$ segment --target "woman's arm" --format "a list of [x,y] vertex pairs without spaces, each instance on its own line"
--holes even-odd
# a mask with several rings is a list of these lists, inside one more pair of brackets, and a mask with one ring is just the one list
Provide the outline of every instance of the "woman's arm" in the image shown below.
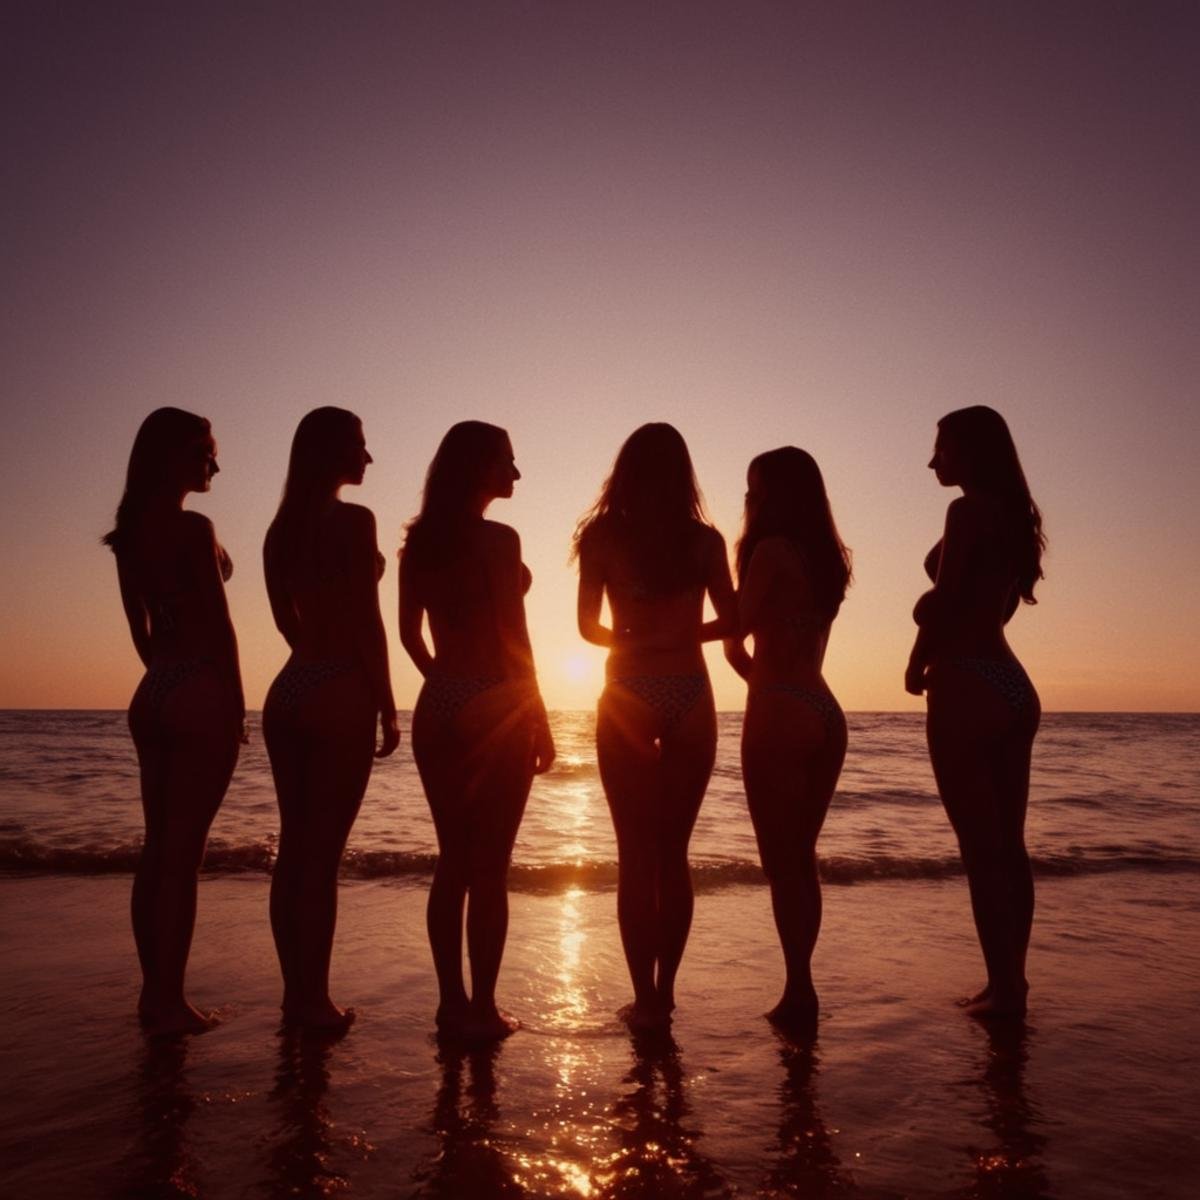
[[122,603],[135,649],[144,666],[148,667],[151,659],[151,638],[149,616],[144,599],[139,588],[135,582],[133,572],[124,554],[117,554],[118,579]]
[[402,550],[399,560],[399,628],[401,644],[424,679],[428,677],[434,667],[434,658],[425,641],[423,630],[425,607],[420,597],[419,572],[406,552]]
[[605,582],[603,566],[595,547],[586,543],[579,549],[580,575],[577,596],[577,625],[581,637],[591,644],[611,650],[616,640],[613,629],[602,624],[601,619]]
[[274,528],[268,530],[263,547],[263,567],[267,593],[274,622],[290,649],[294,650],[299,639],[300,628],[298,616],[289,594],[283,583],[283,573],[278,558]]
[[755,548],[736,596],[738,621],[736,633],[724,641],[725,657],[736,672],[745,680],[749,680],[753,661],[745,648],[745,639],[753,633],[759,621],[764,599],[777,570],[776,556],[772,552],[772,539],[764,539]]
[[731,577],[724,539],[716,530],[711,530],[706,588],[716,614],[715,620],[702,623],[700,630],[700,642],[722,640],[734,634],[738,628],[738,608]]
[[348,593],[347,618],[353,624],[361,662],[366,672],[381,726],[381,742],[376,751],[376,757],[387,757],[399,743],[396,709],[391,686],[387,642],[378,599],[378,556],[375,519],[369,509],[347,504],[342,507],[346,524],[347,576]]
[[221,553],[211,521],[199,513],[184,512],[185,550],[189,573],[196,581],[200,610],[206,614],[219,660],[235,699],[238,719],[244,730],[245,707],[236,635],[231,621],[221,568]]
[[960,603],[966,583],[968,559],[971,545],[979,535],[979,517],[976,509],[967,497],[959,497],[949,505],[934,586],[919,598],[913,610],[913,617],[919,628],[905,674],[905,688],[910,694],[919,695],[925,690],[925,673],[936,651],[939,635]]
[[533,769],[535,774],[545,773],[553,764],[556,754],[545,707],[538,686],[524,603],[524,581],[519,536],[510,527],[490,524],[486,527],[492,534],[488,564],[489,580],[496,609],[497,627],[503,641],[502,650],[514,678],[527,681],[529,688],[528,701],[533,722]]

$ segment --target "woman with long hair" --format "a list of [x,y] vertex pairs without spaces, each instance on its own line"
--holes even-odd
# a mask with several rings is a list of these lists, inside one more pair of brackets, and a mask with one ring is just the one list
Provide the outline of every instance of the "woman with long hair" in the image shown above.
[[113,529],[102,540],[116,555],[120,592],[134,646],[146,670],[129,706],[129,725],[138,755],[146,835],[134,879],[131,908],[133,928],[143,979],[137,1014],[149,1034],[199,1033],[214,1022],[185,1000],[184,979],[195,919],[198,872],[203,859],[208,830],[227,789],[244,735],[244,705],[236,642],[223,587],[233,568],[207,517],[182,507],[189,492],[206,493],[217,470],[216,446],[208,420],[168,406],[151,412],[137,432]]
[[1022,601],[1032,604],[1045,544],[1040,511],[1032,498],[1010,433],[1001,415],[983,405],[951,412],[939,422],[930,466],[942,486],[961,488],[964,494],[949,504],[943,537],[926,558],[925,567],[935,586],[918,600],[913,616],[920,627],[904,680],[908,692],[927,695],[927,739],[939,793],[958,840],[970,892],[973,915],[987,970],[987,986],[963,1004],[972,1016],[1021,1017],[1026,1009],[1025,963],[1034,909],[1033,879],[1024,839],[1032,747],[1040,717],[1040,702],[1030,680],[1005,639],[1004,628]]
[[286,1025],[337,1034],[354,1020],[354,1009],[340,1009],[329,997],[329,969],[336,922],[338,870],[345,845],[365,792],[374,758],[390,755],[400,741],[377,591],[385,562],[377,550],[375,520],[369,509],[339,499],[341,487],[361,484],[370,459],[359,417],[338,407],[322,407],[308,413],[299,423],[292,444],[282,501],[266,535],[263,554],[268,594],[275,622],[292,653],[272,684],[264,704],[263,729],[278,798],[281,828],[270,898],[271,923],[283,979],[283,1016]]
[[[831,628],[851,579],[850,554],[837,533],[819,466],[808,452],[789,445],[757,456],[748,467],[744,528],[737,549],[739,634],[726,642],[727,659],[749,685],[742,741],[742,767],[747,797],[785,961],[786,979],[782,999],[767,1015],[773,1023],[792,1030],[810,1029],[816,1020],[818,1001],[811,974],[811,958],[820,929],[822,906],[815,847],[842,767],[847,743],[845,716],[821,674]],[[753,658],[745,650],[744,638],[754,636]]]
[[[455,424],[443,438],[428,470],[420,512],[408,526],[400,560],[400,638],[424,680],[413,715],[413,751],[435,826],[439,851],[427,907],[427,926],[439,989],[436,1023],[440,1033],[476,1041],[497,1040],[513,1032],[520,1024],[497,1007],[495,992],[508,926],[507,874],[512,850],[534,774],[549,770],[555,754],[547,717],[538,689],[523,603],[532,579],[522,560],[518,534],[511,528],[484,517],[493,500],[511,497],[518,472],[507,432],[477,420]],[[462,969],[464,909],[471,984],[468,995]],[[422,631],[427,617],[432,649]]]
[[[597,500],[574,531],[573,550],[579,561],[578,624],[584,640],[607,648],[606,686],[598,704],[597,759],[618,842],[618,919],[635,999],[622,1013],[634,1030],[664,1029],[675,1006],[674,984],[694,912],[687,845],[713,768],[717,733],[713,698],[701,644],[728,636],[735,624],[734,598],[724,541],[707,519],[684,438],[668,423],[643,424],[623,444]],[[600,623],[605,593],[611,610],[612,626]],[[718,617],[704,621],[705,596],[710,598]]]

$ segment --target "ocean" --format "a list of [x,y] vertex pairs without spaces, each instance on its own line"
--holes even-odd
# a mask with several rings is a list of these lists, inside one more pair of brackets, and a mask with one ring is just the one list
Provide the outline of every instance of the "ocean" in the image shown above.
[[492,1051],[464,1054],[432,1038],[435,994],[422,911],[436,845],[407,744],[376,768],[346,855],[332,978],[333,999],[359,1011],[348,1037],[334,1044],[298,1044],[279,1033],[279,983],[265,906],[278,821],[257,721],[211,835],[189,972],[189,998],[222,1019],[212,1032],[180,1042],[147,1042],[132,1016],[139,978],[128,922],[129,883],[141,832],[135,757],[122,712],[0,712],[0,1141],[0,1195],[16,1197],[466,1197],[798,1197],[1191,1200],[1200,1177],[1200,841],[1200,715],[1046,714],[1036,745],[1027,838],[1038,878],[1028,1022],[992,1028],[966,1018],[952,1001],[980,986],[983,975],[955,844],[935,794],[919,715],[851,713],[848,761],[819,845],[826,915],[813,966],[822,1012],[815,1044],[791,1045],[761,1018],[779,996],[783,970],[737,769],[740,714],[722,714],[716,770],[691,844],[698,898],[671,1037],[649,1044],[633,1040],[614,1014],[630,991],[615,923],[615,845],[596,769],[591,713],[553,713],[557,766],[535,782],[514,857],[510,932],[498,996],[524,1028]]
[[[1188,714],[1102,714],[1046,714],[1035,747],[1027,839],[1038,875],[1055,876],[1137,871],[1147,876],[1146,887],[1170,890],[1174,876],[1200,873],[1200,717]],[[132,872],[142,836],[136,761],[122,712],[72,711],[0,711],[0,870],[57,874]],[[850,885],[886,879],[940,879],[962,874],[955,844],[936,795],[919,714],[850,713],[847,762],[819,844],[822,873],[828,883]],[[559,758],[551,772],[535,780],[515,851],[511,887],[533,893],[615,887],[615,843],[597,771],[592,712],[561,712],[551,715]],[[409,748],[408,717],[403,713],[404,739],[394,756],[377,763],[344,860],[343,878],[417,880],[429,875],[436,851],[433,829]],[[698,889],[764,884],[741,784],[738,750],[741,714],[721,713],[716,767],[692,840],[692,857]],[[279,824],[265,748],[251,713],[250,738],[211,833],[205,868],[210,874],[270,872]]]

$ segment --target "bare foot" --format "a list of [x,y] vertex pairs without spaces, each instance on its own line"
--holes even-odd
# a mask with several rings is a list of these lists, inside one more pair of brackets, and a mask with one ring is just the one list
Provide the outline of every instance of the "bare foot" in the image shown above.
[[175,1004],[159,1009],[139,1005],[138,1018],[145,1033],[151,1037],[168,1037],[202,1033],[214,1027],[219,1022],[215,1014],[202,1012],[183,999]]
[[461,1036],[470,1016],[469,1002],[464,1001],[460,1004],[440,1004],[435,1014],[435,1026],[439,1036],[456,1037]]
[[493,1042],[506,1038],[521,1028],[521,1022],[510,1014],[498,1009],[494,1004],[481,1009],[472,1008],[457,1030],[464,1039],[474,1042]]
[[815,1035],[818,1022],[819,1010],[817,995],[814,991],[809,995],[794,997],[785,996],[772,1010],[765,1014],[766,1018],[777,1030],[793,1038],[808,1039]]
[[981,997],[967,1004],[963,1010],[968,1016],[983,1020],[1019,1020],[1025,1018],[1027,1006],[1026,1002],[1027,986],[1024,990],[1011,993],[989,988]]
[[658,1004],[646,1004],[634,1001],[618,1010],[618,1016],[629,1028],[634,1033],[660,1032],[669,1028],[671,1024],[671,1013]]
[[957,1007],[966,1008],[979,1004],[989,998],[991,991],[991,985],[987,984],[982,989],[972,996],[959,998],[954,1001]]
[[283,1007],[283,1023],[285,1027],[311,1033],[319,1034],[340,1035],[345,1033],[356,1019],[356,1011],[352,1008],[341,1009],[327,999],[322,1002],[307,1004],[288,1004]]

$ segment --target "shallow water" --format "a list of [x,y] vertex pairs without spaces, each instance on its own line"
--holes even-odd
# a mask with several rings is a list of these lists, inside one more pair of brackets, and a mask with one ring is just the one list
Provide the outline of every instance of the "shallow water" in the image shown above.
[[[1036,744],[1028,835],[1036,870],[1044,876],[1136,870],[1164,877],[1200,872],[1200,717],[1189,714],[1047,714]],[[141,834],[136,762],[121,712],[0,712],[0,868],[67,873],[131,871]],[[923,738],[923,718],[913,714],[851,714],[847,763],[820,842],[822,869],[829,882],[953,877],[961,873],[956,848],[935,794]],[[513,888],[532,891],[605,888],[615,883],[615,844],[598,776],[591,713],[556,713],[551,716],[560,756],[552,772],[536,779],[514,855]],[[377,764],[346,855],[346,876],[380,878],[428,875],[436,851],[432,827],[408,747],[406,718],[404,742],[394,757]],[[716,769],[692,839],[692,855],[700,887],[763,882],[741,786],[738,750],[741,714],[720,714]],[[211,873],[270,870],[278,819],[262,738],[254,730],[214,826],[206,866]]]
[[130,1016],[137,974],[123,921],[128,887],[120,878],[30,878],[0,881],[6,920],[0,951],[8,967],[0,993],[10,1039],[0,1049],[0,1194],[16,1196],[512,1196],[653,1197],[746,1196],[1190,1198],[1200,1159],[1195,1008],[1200,971],[1200,904],[1193,888],[1150,937],[1137,874],[1052,879],[1043,886],[1031,960],[1034,1004],[1026,1026],[991,1031],[963,1017],[950,1001],[977,977],[976,954],[961,881],[890,881],[830,890],[816,966],[823,1016],[815,1045],[787,1044],[758,1015],[774,1000],[781,974],[764,889],[738,885],[702,897],[680,983],[680,1008],[670,1040],[634,1043],[613,1014],[627,991],[610,894],[516,895],[500,995],[526,1026],[498,1049],[470,1054],[439,1048],[429,1033],[435,997],[422,930],[423,889],[405,881],[354,881],[345,886],[334,975],[336,994],[360,1011],[352,1032],[337,1045],[297,1044],[277,1036],[277,982],[259,877],[204,882],[190,988],[200,1004],[218,1003],[224,1023],[185,1044],[147,1045]]
[[296,1046],[277,1036],[278,981],[265,907],[276,815],[260,739],[248,748],[214,830],[189,978],[193,999],[224,1017],[214,1032],[177,1046],[147,1046],[131,1016],[138,974],[128,930],[128,877],[140,835],[134,759],[120,713],[0,713],[1,1004],[7,1037],[0,1043],[0,1196],[681,1196],[1191,1198],[1199,1169],[1197,1007],[1200,996],[1200,717],[1049,714],[1037,744],[1028,840],[1040,873],[1031,966],[1032,1017],[1020,1031],[989,1033],[950,1004],[981,981],[964,883],[930,777],[919,716],[852,713],[848,765],[821,842],[826,916],[814,966],[823,1005],[818,1041],[808,1048],[782,1042],[759,1016],[777,998],[782,968],[737,773],[738,717],[723,715],[717,769],[694,840],[700,890],[672,1040],[634,1044],[614,1014],[629,993],[614,917],[612,836],[595,768],[589,714],[555,714],[561,764],[536,784],[517,850],[512,922],[500,996],[526,1027],[495,1052],[466,1055],[439,1048],[429,1036],[435,997],[423,927],[424,885],[433,850],[429,820],[406,749],[376,772],[351,844],[334,965],[335,996],[361,1013],[349,1037],[335,1046]]

